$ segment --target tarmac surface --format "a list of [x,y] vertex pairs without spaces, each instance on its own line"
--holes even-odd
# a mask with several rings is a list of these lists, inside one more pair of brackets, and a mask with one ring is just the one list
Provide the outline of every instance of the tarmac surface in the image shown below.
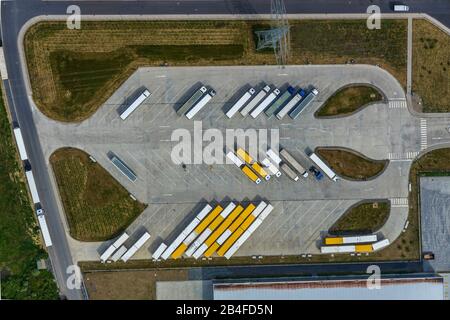
[[450,177],[420,177],[420,189],[422,246],[423,252],[433,252],[436,259],[432,260],[424,261],[424,268],[431,268],[437,272],[445,272],[450,270],[450,248],[448,244],[450,243]]
[[[319,237],[351,206],[365,199],[391,199],[393,205],[391,217],[381,231],[383,237],[393,240],[401,233],[407,217],[408,175],[411,159],[421,151],[420,119],[409,114],[402,87],[389,73],[377,67],[364,65],[347,66],[288,66],[283,69],[271,66],[245,67],[183,67],[141,68],[130,77],[90,119],[78,124],[64,124],[50,120],[38,112],[33,113],[45,158],[61,147],[70,146],[82,149],[91,155],[134,195],[150,206],[128,227],[128,232],[133,233],[145,227],[153,237],[134,258],[148,258],[161,241],[170,242],[192,218],[205,201],[225,204],[230,201],[245,202],[266,199],[276,208],[265,222],[239,250],[236,255],[267,255],[317,253]],[[342,180],[334,183],[326,177],[318,183],[312,176],[295,183],[285,175],[256,185],[245,177],[234,164],[186,164],[186,169],[172,161],[171,153],[178,140],[172,141],[172,133],[182,129],[194,136],[194,119],[205,130],[214,129],[224,134],[227,129],[270,129],[279,132],[279,146],[288,149],[307,169],[312,164],[305,155],[308,149],[313,150],[318,146],[339,146],[354,149],[373,159],[392,159],[385,172],[375,179],[365,182]],[[317,98],[295,121],[287,117],[279,120],[274,117],[269,119],[263,114],[255,119],[238,115],[229,120],[224,113],[250,85],[258,90],[266,84],[282,88],[288,84],[304,88],[316,87],[320,92]],[[325,100],[341,87],[352,83],[366,83],[378,87],[388,99],[384,102],[371,105],[348,117],[328,119],[316,119],[313,115]],[[192,121],[176,115],[175,110],[202,84],[214,88],[217,94]],[[145,85],[153,94],[125,121],[121,120],[118,113],[128,97]],[[106,244],[80,242],[70,239],[69,243],[75,260],[96,260]],[[108,158],[110,151],[122,159],[137,175],[137,180],[132,182],[115,167]]]

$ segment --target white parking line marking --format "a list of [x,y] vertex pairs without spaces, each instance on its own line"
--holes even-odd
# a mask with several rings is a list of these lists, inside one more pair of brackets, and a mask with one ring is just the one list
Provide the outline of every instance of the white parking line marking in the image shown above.
[[425,119],[421,119],[420,122],[421,144],[421,150],[422,150],[426,149],[428,145],[427,144],[428,137],[427,136],[427,120]]

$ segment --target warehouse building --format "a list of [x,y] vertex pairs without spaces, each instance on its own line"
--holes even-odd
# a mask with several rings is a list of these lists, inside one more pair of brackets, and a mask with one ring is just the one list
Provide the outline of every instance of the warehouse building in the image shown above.
[[381,285],[379,289],[368,289],[367,284],[367,278],[344,277],[338,278],[315,280],[281,280],[269,279],[221,283],[217,282],[213,284],[213,296],[215,300],[444,300],[444,282],[442,277],[434,275],[417,275],[397,276],[393,276],[386,276],[381,279]]

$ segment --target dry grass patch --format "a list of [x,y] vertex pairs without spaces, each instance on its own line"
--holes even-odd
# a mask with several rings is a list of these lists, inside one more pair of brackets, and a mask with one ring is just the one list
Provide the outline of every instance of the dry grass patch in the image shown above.
[[[88,118],[139,66],[181,65],[249,65],[276,64],[273,51],[255,52],[254,28],[265,28],[264,22],[254,21],[85,21],[81,30],[68,30],[63,22],[41,22],[29,28],[25,37],[25,50],[34,98],[37,105],[47,116],[60,121],[79,121]],[[341,64],[353,59],[357,63],[378,64],[392,73],[404,84],[406,77],[406,20],[384,20],[381,30],[368,30],[364,20],[292,21],[291,42],[292,46],[290,64]]]
[[113,238],[123,232],[130,223],[145,209],[145,205],[131,199],[126,189],[122,186],[102,167],[97,163],[93,163],[85,152],[74,148],[63,148],[54,152],[49,159],[54,171],[60,194],[69,225],[71,236],[77,240],[86,241],[102,241]]
[[378,231],[386,222],[390,214],[390,205],[389,201],[372,201],[370,202],[360,203],[346,211],[344,215],[339,218],[329,230],[329,233],[333,235],[355,235],[372,234]]
[[389,162],[388,160],[375,160],[368,158],[363,155],[352,150],[340,148],[326,147],[319,147],[314,151],[324,159],[339,176],[352,180],[356,180],[363,181],[372,179],[382,173],[387,166]]
[[450,36],[426,20],[413,20],[413,74],[413,92],[421,98],[422,102],[422,112],[450,112]]
[[174,269],[172,270],[165,270],[151,269],[153,270],[137,271],[103,272],[88,272],[84,274],[84,281],[91,300],[123,300],[127,299],[140,300],[156,300],[156,281],[177,281],[188,280],[188,274],[187,270]]
[[383,96],[381,92],[372,86],[366,85],[352,85],[339,90],[330,97],[320,108],[315,114],[316,117],[328,117],[349,115],[356,112],[369,104],[383,101]]

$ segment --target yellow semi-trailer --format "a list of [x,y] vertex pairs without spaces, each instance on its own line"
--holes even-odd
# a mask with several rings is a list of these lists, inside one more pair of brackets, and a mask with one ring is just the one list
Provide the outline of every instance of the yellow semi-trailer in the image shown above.
[[199,224],[212,209],[212,207],[208,204],[206,204],[193,220],[177,237],[164,251],[161,255],[161,258],[165,260],[166,259],[170,257],[181,244],[190,234],[195,227]]
[[267,206],[267,204],[263,201],[261,201],[255,209],[248,216],[242,223],[228,238],[223,244],[217,251],[218,256],[223,256],[234,243],[246,230],[258,216]]
[[224,209],[219,205],[217,205],[212,211],[205,216],[197,227],[187,236],[176,250],[176,255],[174,251],[174,256],[172,256],[172,258],[176,257],[180,257],[188,248],[192,243],[206,228],[222,211]]
[[[244,209],[241,205],[238,205],[214,231],[205,241],[199,248],[198,251],[203,254],[205,252],[213,245],[218,238],[228,227],[233,221]],[[208,257],[215,251],[209,251],[208,255],[205,254],[206,257]]]
[[244,150],[242,148],[238,148],[236,153],[237,153],[238,156],[248,164],[252,164],[254,162],[252,157]]
[[216,242],[214,242],[207,250],[204,254],[205,257],[209,257],[221,246]]
[[358,253],[363,253],[372,252],[373,250],[372,244],[358,244],[360,245],[355,245],[355,251]]
[[252,169],[256,172],[267,181],[270,180],[270,175],[256,162],[255,161],[252,165]]
[[249,204],[245,209],[236,219],[222,235],[217,239],[217,244],[222,245],[231,235],[253,211],[256,207],[254,204]]
[[379,239],[377,239],[377,235],[365,235],[367,236],[362,236],[342,237],[326,237],[324,241],[325,245],[334,245],[345,244],[362,243],[366,243],[375,242]]
[[[234,203],[230,203],[222,212],[207,228],[199,237],[195,252],[193,253],[193,257],[197,259],[204,253],[209,246],[205,244],[217,229],[236,208],[236,206]],[[210,245],[215,241],[209,241]]]
[[201,246],[206,239],[217,227],[231,212],[237,205],[231,202],[218,214],[217,214],[199,235],[197,239],[189,246],[185,253],[189,257],[193,255],[197,249]]
[[261,179],[246,165],[241,168],[241,169],[244,174],[251,180],[255,183],[258,184],[262,183],[261,182]]
[[258,216],[257,218],[248,228],[235,242],[226,252],[224,255],[228,260],[241,246],[253,233],[261,224],[267,216],[271,213],[273,209],[272,205],[268,204]]

